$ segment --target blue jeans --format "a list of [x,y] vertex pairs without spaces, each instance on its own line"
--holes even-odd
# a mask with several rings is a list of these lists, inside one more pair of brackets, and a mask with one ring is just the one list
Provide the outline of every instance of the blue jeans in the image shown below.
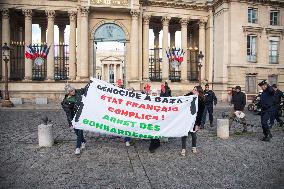
[[202,120],[201,124],[204,125],[206,121],[206,115],[208,111],[209,114],[209,120],[211,125],[213,122],[213,105],[205,105],[204,112],[203,113]]
[[85,143],[86,141],[84,138],[83,134],[83,130],[75,129],[74,130],[77,136],[77,141],[76,148],[80,148],[82,143]]
[[125,137],[124,140],[124,142],[130,142],[131,138],[129,137]]

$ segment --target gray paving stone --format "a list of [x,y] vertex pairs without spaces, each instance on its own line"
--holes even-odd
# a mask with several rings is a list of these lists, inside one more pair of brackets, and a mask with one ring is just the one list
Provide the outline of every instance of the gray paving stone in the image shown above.
[[[179,138],[170,138],[168,143],[162,143],[161,147],[153,154],[148,153],[149,141],[145,140],[134,140],[134,145],[129,148],[125,147],[123,139],[116,137],[101,137],[85,131],[87,147],[79,157],[74,155],[76,136],[68,127],[65,113],[61,110],[14,110],[5,109],[0,110],[0,188],[102,188],[207,188],[284,188],[284,182],[284,132],[283,128],[274,127],[272,132],[273,138],[270,143],[261,142],[262,133],[260,127],[249,128],[250,133],[238,135],[233,133],[243,128],[238,124],[234,123],[230,134],[230,138],[226,140],[218,139],[216,135],[216,120],[221,117],[222,112],[230,110],[223,108],[216,108],[214,114],[214,121],[215,127],[211,128],[207,124],[205,130],[198,131],[197,147],[198,151],[197,155],[190,154],[191,141],[189,136],[188,143],[188,154],[185,158],[180,156],[181,142]],[[41,124],[41,117],[49,116],[54,125],[55,143],[51,148],[38,148],[37,125]],[[252,124],[259,125],[260,117],[247,112],[247,121]]]

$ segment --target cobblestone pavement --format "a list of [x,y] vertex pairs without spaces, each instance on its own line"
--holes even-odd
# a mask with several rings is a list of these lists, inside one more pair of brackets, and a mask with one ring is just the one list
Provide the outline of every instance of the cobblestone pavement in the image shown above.
[[[136,139],[131,147],[125,147],[122,139],[117,137],[100,137],[93,133],[85,132],[87,143],[87,147],[80,156],[74,156],[75,134],[68,129],[64,112],[60,110],[37,110],[1,109],[0,114],[0,139],[1,143],[0,150],[0,188],[42,188],[46,189],[51,188],[179,188],[284,188],[284,128],[274,127],[273,132],[273,140],[269,143],[261,142],[262,133],[260,128],[250,129],[250,133],[241,135],[233,134],[234,130],[241,129],[235,124],[231,137],[226,140],[216,139],[216,127],[198,131],[198,155],[189,154],[185,157],[180,157],[181,145],[180,138],[170,138],[168,143],[162,143],[161,147],[153,155],[148,152],[149,141]],[[37,140],[37,125],[41,123],[40,118],[47,116],[54,122],[54,132],[56,144],[50,148],[39,148]],[[248,122],[258,125],[260,117],[248,113]],[[215,110],[215,118],[221,118],[221,112],[230,110],[223,107]],[[190,140],[189,140],[188,148],[190,152]]]

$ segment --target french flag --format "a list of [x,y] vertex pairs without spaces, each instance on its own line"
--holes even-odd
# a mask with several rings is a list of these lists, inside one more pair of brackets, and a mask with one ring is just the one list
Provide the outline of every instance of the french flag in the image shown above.
[[27,45],[27,51],[25,53],[25,57],[28,59],[33,59],[34,53],[33,49],[32,48],[30,44],[28,47]]
[[43,58],[46,58],[49,52],[50,47],[49,45],[48,49],[46,45],[46,49],[45,47],[41,55]]

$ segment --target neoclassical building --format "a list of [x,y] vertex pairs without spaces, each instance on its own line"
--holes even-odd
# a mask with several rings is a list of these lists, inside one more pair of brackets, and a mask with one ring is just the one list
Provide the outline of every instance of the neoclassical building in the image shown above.
[[[146,83],[150,83],[151,87],[159,89],[161,82],[168,81],[175,95],[182,95],[198,83],[209,83],[216,92],[219,98],[223,100],[227,99],[227,90],[239,84],[249,96],[258,93],[257,82],[267,78],[269,82],[278,84],[280,88],[284,90],[284,2],[279,0],[139,0],[44,0],[40,1],[30,0],[1,0],[0,4],[2,16],[0,27],[1,44],[7,43],[13,49],[10,54],[10,61],[8,65],[9,87],[11,97],[20,97],[26,99],[32,99],[36,97],[46,97],[50,99],[62,99],[64,85],[67,81],[77,87],[85,86],[90,77],[97,77],[115,84],[118,79],[122,80],[127,87],[133,87],[137,90],[141,90]],[[50,45],[50,50],[46,61],[41,65],[37,65],[31,60],[24,57],[26,46],[31,44],[36,48],[40,48],[42,44]],[[124,47],[122,54],[115,54],[98,52],[96,46],[102,42],[114,42],[122,43]],[[183,60],[178,66],[173,66],[166,52],[171,48],[181,49]],[[32,44],[32,24],[39,24],[41,31],[41,44]],[[54,43],[54,25],[59,27],[59,44]],[[4,63],[2,60],[1,83],[1,90],[4,90]],[[64,40],[64,34],[67,24],[70,28],[69,41]],[[176,35],[180,31],[180,47],[176,46]],[[154,38],[148,37],[152,31]],[[202,60],[200,54],[204,55]]]

